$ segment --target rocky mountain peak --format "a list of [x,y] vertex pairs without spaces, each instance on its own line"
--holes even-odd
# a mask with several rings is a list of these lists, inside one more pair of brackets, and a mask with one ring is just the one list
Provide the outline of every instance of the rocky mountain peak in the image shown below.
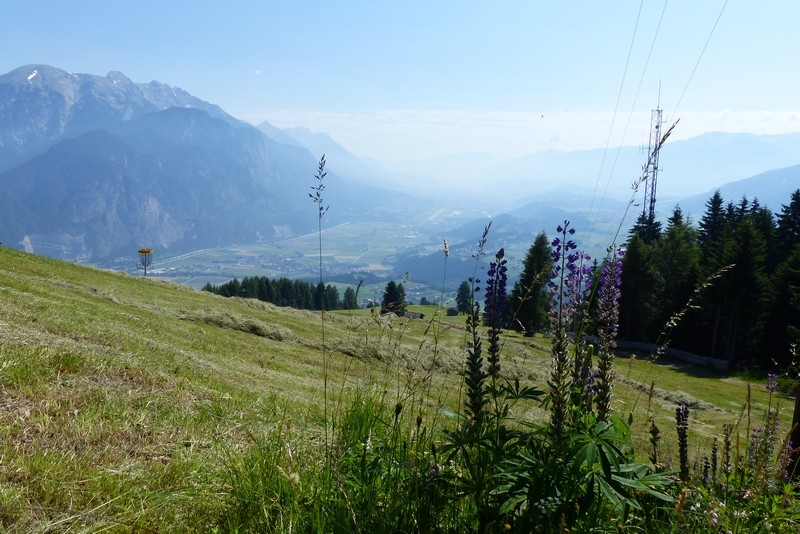
[[98,128],[107,128],[121,121],[172,107],[195,108],[231,122],[238,122],[218,107],[195,97],[184,91],[155,81],[145,84],[135,83],[121,72],[111,71],[105,77],[91,74],[75,74],[47,65],[32,64],[20,67],[0,76],[0,171],[12,167],[61,138],[70,137]]

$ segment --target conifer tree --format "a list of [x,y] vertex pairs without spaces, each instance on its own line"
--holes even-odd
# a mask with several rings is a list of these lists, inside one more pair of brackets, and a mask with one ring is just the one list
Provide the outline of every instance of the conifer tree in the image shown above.
[[344,309],[349,310],[353,310],[358,308],[356,300],[357,296],[355,291],[349,286],[345,291],[343,301],[343,305]]
[[381,313],[392,312],[398,315],[403,315],[406,309],[405,290],[403,284],[398,284],[393,280],[388,282],[384,291],[381,306]]
[[473,300],[472,289],[470,285],[467,281],[462,281],[457,291],[456,302],[457,309],[459,313],[468,313],[471,309],[471,304]]
[[[676,206],[667,223],[667,228],[654,250],[655,282],[654,292],[658,308],[656,315],[656,326],[663,328],[672,317],[683,311],[700,280],[700,250],[697,240],[697,232],[684,218],[680,207]],[[668,342],[686,347],[694,341],[696,332],[692,327],[695,319],[691,314],[692,310],[687,310],[690,314],[679,322]]]
[[656,300],[655,295],[656,275],[653,262],[652,245],[648,245],[637,233],[633,233],[628,241],[623,259],[623,272],[620,303],[620,336],[626,339],[640,341],[655,341],[659,329],[656,319]]
[[793,344],[800,344],[800,243],[794,247],[786,260],[781,263],[777,269],[772,286],[765,336],[768,352],[781,370],[790,367],[792,357],[791,348]]
[[767,282],[765,270],[766,247],[751,217],[745,216],[735,229],[734,241],[736,245],[731,258],[732,267],[725,277],[728,290],[725,301],[727,331],[723,333],[725,341],[724,353],[727,360],[735,364],[743,360],[758,363],[762,356],[759,347],[763,339],[762,334],[767,293]]
[[724,246],[724,241],[726,226],[728,218],[723,203],[724,201],[718,189],[706,203],[706,210],[699,222],[698,241],[702,251],[704,262],[707,266],[711,263],[711,271],[716,270],[719,266]]
[[553,266],[550,250],[550,243],[545,233],[541,232],[536,237],[525,257],[520,278],[512,290],[509,305],[513,323],[510,327],[528,334],[543,330],[548,324],[548,311],[549,297],[547,291],[547,286]]
[[630,237],[634,234],[638,235],[647,245],[657,240],[661,237],[661,231],[662,227],[660,222],[653,219],[647,214],[641,213],[629,233]]
[[331,310],[326,300],[325,287],[324,283],[321,281],[317,283],[315,288],[312,301],[314,310]]
[[326,309],[331,310],[335,310],[341,307],[340,299],[338,289],[334,285],[328,284],[325,288],[325,295]]
[[790,203],[782,206],[781,212],[777,216],[777,241],[779,249],[778,254],[779,259],[783,260],[793,253],[796,245],[800,244],[800,189],[793,191],[791,196]]

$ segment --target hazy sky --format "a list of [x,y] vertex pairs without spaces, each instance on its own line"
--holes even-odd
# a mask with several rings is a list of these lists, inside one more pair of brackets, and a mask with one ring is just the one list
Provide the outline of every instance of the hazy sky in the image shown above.
[[547,150],[646,144],[651,110],[660,102],[666,121],[682,117],[675,138],[684,138],[708,131],[748,131],[756,133],[800,132],[798,0],[756,2],[749,0],[621,0],[480,2],[474,1],[221,1],[4,0],[0,6],[0,72],[41,62],[74,72],[104,75],[117,69],[139,84],[156,79],[219,105],[236,117],[255,123],[266,120],[277,126],[301,126],[328,133],[354,153],[388,162],[470,152],[506,157]]

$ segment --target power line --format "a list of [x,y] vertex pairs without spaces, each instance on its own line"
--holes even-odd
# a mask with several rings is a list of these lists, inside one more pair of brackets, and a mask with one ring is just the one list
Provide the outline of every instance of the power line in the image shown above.
[[[658,27],[654,35],[646,63],[640,80],[639,87],[635,96],[634,101],[623,136],[617,151],[617,156],[616,156],[606,184],[606,188],[600,202],[601,207],[605,198],[622,146],[623,141],[632,117],[635,106],[644,77],[654,46],[657,35],[661,25],[668,0],[665,0],[664,8],[662,10],[661,16],[659,20]],[[718,15],[698,58],[686,83],[676,106],[668,123],[674,125],[674,118],[680,105],[697,70],[704,54],[713,35],[724,11],[727,5],[728,0],[725,0]],[[592,207],[594,204],[595,198],[593,196],[592,203]],[[604,163],[606,155],[604,151],[603,161]],[[624,222],[625,221],[620,221],[620,227]],[[602,170],[602,163],[601,165],[601,172]],[[607,151],[608,143],[606,149]]]
[[622,93],[624,87],[631,56],[634,45],[643,6],[645,0],[641,0],[633,33],[629,47],[624,70],[622,77],[614,110],[601,162],[589,211],[590,217],[592,212],[595,200],[597,196],[597,192],[610,142]]
[[649,64],[662,23],[669,0],[665,0],[659,19],[656,31],[654,32],[650,47],[640,79],[622,136],[618,145],[616,155],[609,174],[600,204],[601,208],[606,197],[609,186],[620,155],[624,140],[630,125],[632,118]]
[[675,115],[686,93],[696,71],[712,37],[729,0],[725,0],[700,54],[689,77],[672,114],[668,123],[672,123]]
[[[623,130],[614,160],[611,169],[608,173],[608,179],[597,209],[599,211],[605,201],[611,181],[614,175],[614,169],[616,169],[622,147],[631,124],[631,120],[633,117],[633,113],[636,108],[636,103],[642,90],[642,86],[647,69],[650,64],[650,59],[653,55],[653,50],[655,47],[658,34],[661,29],[661,24],[664,19],[664,14],[667,10],[667,5],[670,0],[664,0],[664,7],[661,8],[661,14],[658,18],[658,26],[656,26],[656,30],[653,34],[653,39],[650,43],[650,50],[648,51],[641,77],[639,79],[639,84],[636,88],[636,93],[633,98],[633,104],[631,104],[631,109],[628,115],[628,119]],[[605,154],[603,158],[605,161]]]

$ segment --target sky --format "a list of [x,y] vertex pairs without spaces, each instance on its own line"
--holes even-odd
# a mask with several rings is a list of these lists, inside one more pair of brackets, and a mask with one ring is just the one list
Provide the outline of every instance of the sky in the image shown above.
[[543,151],[647,145],[652,109],[661,106],[667,126],[680,117],[674,136],[677,140],[713,131],[771,134],[800,131],[799,3],[795,0],[621,0],[480,2],[476,1],[226,1],[4,0],[0,6],[0,74],[28,64],[47,64],[72,72],[102,75],[118,70],[139,84],[154,80],[181,88],[255,125],[265,120],[278,127],[302,127],[329,134],[354,154],[387,163],[471,153],[507,158]]

